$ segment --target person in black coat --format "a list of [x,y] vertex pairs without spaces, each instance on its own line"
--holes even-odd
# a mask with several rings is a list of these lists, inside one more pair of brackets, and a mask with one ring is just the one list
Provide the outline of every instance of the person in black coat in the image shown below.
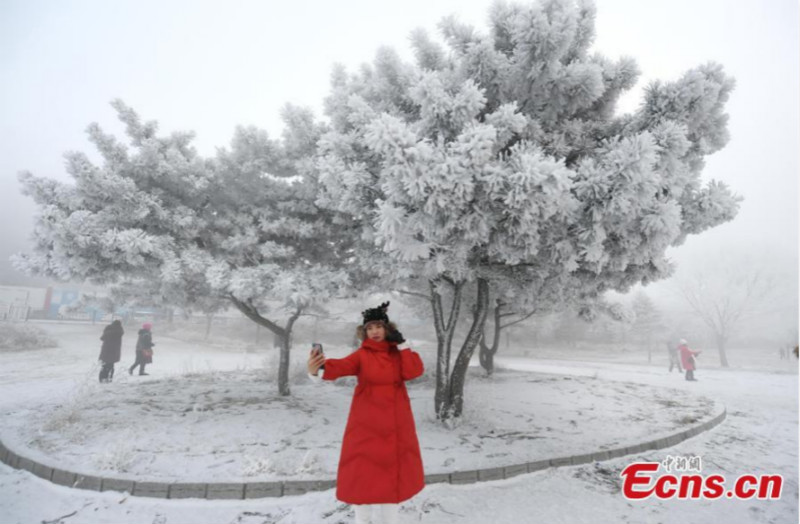
[[151,331],[152,327],[151,323],[148,322],[143,324],[142,329],[139,330],[136,346],[136,359],[134,363],[129,369],[129,374],[133,375],[133,371],[138,365],[140,368],[139,375],[148,375],[144,370],[145,364],[152,363],[152,349],[155,345],[152,341],[152,335]]
[[122,338],[124,331],[120,320],[114,320],[111,324],[105,327],[103,333],[100,338],[102,341],[101,351],[99,356],[102,366],[99,376],[100,383],[112,381],[114,372],[114,364],[120,361],[121,355],[121,348]]

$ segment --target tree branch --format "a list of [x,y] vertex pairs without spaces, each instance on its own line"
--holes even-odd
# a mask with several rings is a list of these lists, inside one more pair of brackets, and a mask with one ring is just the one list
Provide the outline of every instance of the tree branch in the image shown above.
[[285,330],[275,323],[261,316],[252,304],[246,303],[229,294],[226,298],[247,317],[262,326],[266,327],[274,333],[281,335],[283,334]]
[[532,316],[538,311],[534,309],[534,310],[530,312],[524,316],[514,321],[504,325],[501,325],[500,328],[503,329],[523,321]]
[[433,300],[431,296],[420,293],[408,291],[400,289],[393,289],[393,291],[396,291],[402,294],[413,296],[424,299],[429,302]]

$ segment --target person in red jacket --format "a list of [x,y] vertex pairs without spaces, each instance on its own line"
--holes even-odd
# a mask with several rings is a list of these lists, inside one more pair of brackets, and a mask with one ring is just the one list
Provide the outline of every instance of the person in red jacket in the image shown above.
[[389,301],[362,312],[363,320],[356,332],[362,341],[361,346],[347,357],[339,359],[326,358],[314,348],[308,362],[309,375],[315,376],[323,368],[322,380],[334,380],[345,375],[358,377],[344,434],[338,467],[336,487],[336,499],[354,506],[357,524],[375,523],[392,524],[397,522],[399,504],[420,492],[425,487],[424,472],[414,419],[405,383],[422,375],[424,367],[419,354],[404,346],[405,340],[394,324],[390,322],[387,313]]
[[687,341],[684,339],[680,340],[679,350],[683,366],[686,372],[685,376],[687,381],[697,381],[694,377],[695,363],[695,356],[700,354],[702,352],[689,349]]

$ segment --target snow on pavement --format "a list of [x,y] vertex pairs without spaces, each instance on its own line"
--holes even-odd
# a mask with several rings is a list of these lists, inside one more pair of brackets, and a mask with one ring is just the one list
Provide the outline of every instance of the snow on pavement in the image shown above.
[[[659,367],[615,363],[497,358],[498,367],[563,376],[590,377],[609,382],[610,388],[623,383],[675,389],[694,396],[697,392],[726,404],[729,418],[720,426],[670,449],[640,454],[635,460],[659,461],[668,455],[701,456],[704,475],[720,471],[729,480],[741,474],[782,474],[785,482],[781,500],[627,501],[621,494],[619,472],[635,458],[623,458],[590,465],[552,469],[505,480],[468,485],[431,484],[412,499],[401,504],[400,522],[456,523],[613,522],[711,523],[750,522],[798,522],[798,385],[796,372],[776,372],[708,369],[698,373],[699,382],[689,383]],[[352,508],[335,500],[334,490],[291,497],[241,501],[162,500],[131,497],[121,493],[97,493],[59,487],[29,474],[0,465],[0,506],[5,522],[53,521],[63,516],[59,522],[137,522],[348,523],[354,521]],[[86,376],[86,362],[76,362],[74,356],[49,353],[47,364],[29,355],[0,355],[0,409],[6,411],[21,402],[52,401]],[[192,357],[193,367],[206,358],[216,368],[245,369],[242,356],[203,354],[202,350]],[[250,355],[248,366],[258,366],[260,357]],[[85,336],[87,345],[96,346],[89,336]],[[35,382],[37,386],[20,388]],[[175,357],[179,363],[187,358]]]

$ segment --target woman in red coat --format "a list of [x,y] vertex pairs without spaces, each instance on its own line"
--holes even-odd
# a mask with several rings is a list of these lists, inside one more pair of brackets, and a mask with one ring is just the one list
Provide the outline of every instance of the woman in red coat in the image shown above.
[[389,524],[396,522],[399,503],[409,499],[424,488],[424,472],[414,419],[406,388],[405,381],[419,377],[424,369],[420,355],[408,348],[399,348],[405,341],[402,335],[389,320],[386,313],[389,301],[376,308],[364,310],[362,325],[357,329],[362,345],[349,356],[339,359],[325,359],[323,355],[313,349],[308,362],[309,373],[313,376],[322,368],[322,380],[331,380],[350,375],[358,377],[344,434],[337,475],[336,496],[338,500],[355,506],[356,523],[368,523],[371,515],[376,523]]
[[679,350],[683,366],[686,372],[686,381],[697,381],[694,377],[695,363],[695,356],[699,354],[702,351],[694,351],[689,349],[687,341],[684,339],[680,340]]

